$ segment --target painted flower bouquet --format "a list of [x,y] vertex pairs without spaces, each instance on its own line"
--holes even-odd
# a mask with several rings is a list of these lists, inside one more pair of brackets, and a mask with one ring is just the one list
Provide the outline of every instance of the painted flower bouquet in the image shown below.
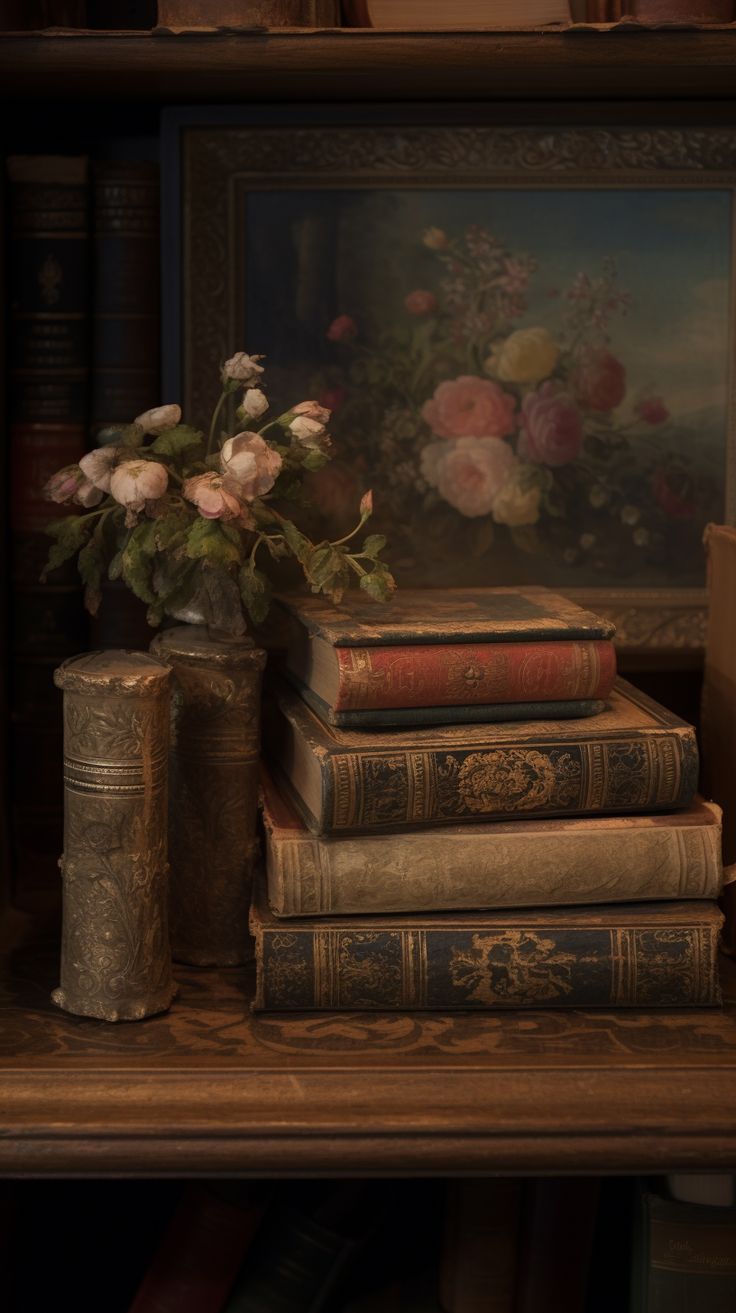
[[[386,538],[369,534],[358,548],[354,541],[373,511],[371,491],[361,497],[357,525],[339,540],[312,542],[292,521],[290,506],[305,507],[304,476],[325,466],[333,455],[327,428],[331,411],[314,401],[305,401],[267,421],[269,403],[263,389],[263,357],[239,352],[222,366],[220,393],[207,435],[181,422],[181,407],[170,403],[148,410],[122,429],[105,431],[105,443],[84,456],[78,464],[59,470],[47,483],[44,494],[55,503],[78,505],[82,511],[53,521],[47,528],[54,540],[44,575],[76,556],[88,610],[94,614],[100,603],[102,578],[121,579],[148,605],[148,621],[156,627],[165,616],[203,623],[236,635],[245,632],[248,618],[257,625],[267,616],[271,595],[271,581],[258,562],[265,552],[272,562],[294,557],[313,591],[339,601],[354,576],[367,596],[379,602],[388,599],[396,584],[380,557]],[[218,428],[227,400],[243,390],[235,415],[240,427],[232,436]]]
[[[685,562],[698,556],[702,525],[717,505],[717,487],[698,455],[697,434],[679,422],[655,387],[632,386],[622,351],[612,349],[612,323],[631,308],[631,296],[619,286],[612,260],[594,274],[579,270],[567,287],[531,290],[538,266],[531,254],[513,248],[484,227],[475,224],[456,236],[434,226],[423,233],[426,286],[407,291],[381,321],[341,313],[326,330],[332,360],[314,380],[316,394],[332,399],[353,471],[362,467],[380,497],[381,511],[397,525],[392,548],[407,570],[438,572],[449,559],[506,562],[497,569],[514,569],[514,551],[546,561],[560,579],[569,574],[621,576],[676,566],[678,551]],[[323,482],[327,508],[341,494],[333,470]]]

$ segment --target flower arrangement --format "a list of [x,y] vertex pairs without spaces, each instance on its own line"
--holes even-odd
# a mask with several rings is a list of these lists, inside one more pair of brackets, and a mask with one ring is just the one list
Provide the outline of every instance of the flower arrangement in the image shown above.
[[394,550],[426,568],[435,544],[437,561],[446,558],[448,541],[459,559],[494,555],[501,544],[556,563],[557,567],[621,575],[645,568],[667,568],[674,555],[697,552],[702,526],[717,504],[717,492],[686,426],[679,427],[656,389],[633,389],[624,363],[611,346],[611,321],[630,310],[631,295],[620,287],[612,260],[594,275],[580,270],[566,288],[544,288],[545,303],[534,297],[536,323],[529,313],[529,292],[538,264],[529,252],[516,250],[482,226],[474,225],[457,237],[433,226],[421,238],[434,266],[426,265],[428,287],[410,289],[380,326],[342,312],[325,331],[332,359],[314,385],[318,395],[334,397],[354,470],[359,467],[367,430],[373,435],[371,482],[381,497],[381,510],[397,524]]
[[[238,352],[222,366],[220,392],[207,436],[182,422],[178,404],[161,405],[139,415],[130,425],[104,432],[105,443],[51,477],[44,493],[53,502],[82,507],[81,512],[52,521],[47,530],[54,539],[44,575],[76,556],[88,610],[94,614],[100,603],[102,578],[121,579],[148,605],[148,621],[156,627],[166,615],[187,620],[196,618],[235,635],[245,632],[248,617],[256,624],[264,620],[270,605],[271,583],[257,561],[264,550],[273,562],[289,556],[297,561],[313,591],[339,601],[354,575],[369,598],[386,601],[396,584],[380,557],[386,538],[369,534],[358,548],[353,542],[372,513],[372,492],[362,495],[357,526],[338,540],[312,542],[284,512],[290,505],[305,506],[304,476],[325,466],[333,455],[327,431],[331,411],[314,401],[304,401],[258,427],[270,407],[263,388],[262,356]],[[227,399],[243,390],[235,415],[240,427],[233,435],[217,430]]]

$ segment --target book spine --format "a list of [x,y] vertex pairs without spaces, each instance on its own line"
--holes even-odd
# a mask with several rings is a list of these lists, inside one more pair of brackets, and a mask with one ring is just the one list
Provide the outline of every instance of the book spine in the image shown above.
[[163,27],[207,28],[230,27],[238,28],[261,27],[271,28],[288,27],[327,27],[340,25],[340,0],[215,0],[158,0],[158,26]]
[[593,832],[575,829],[507,832],[500,827],[490,841],[487,833],[445,831],[439,853],[436,837],[420,832],[375,836],[346,836],[337,840],[266,829],[269,902],[275,914],[286,917],[455,910],[487,910],[518,906],[547,906],[635,901],[717,898],[721,888],[720,826],[673,826]]
[[11,734],[13,755],[14,859],[19,881],[54,878],[61,839],[61,769],[54,771],[47,790],[37,780],[40,759],[61,765],[61,703],[52,678],[54,668],[66,657],[86,647],[88,633],[80,586],[73,565],[54,573],[48,586],[38,581],[50,545],[43,528],[65,511],[42,497],[43,484],[59,467],[76,462],[85,450],[88,367],[89,295],[89,246],[87,160],[80,157],[11,157],[8,161],[10,225],[8,258],[10,359],[9,391],[11,515]]
[[552,925],[490,927],[481,923],[476,930],[453,927],[380,928],[307,926],[303,923],[272,929],[253,917],[258,974],[254,1010],[273,1011],[320,1010],[489,1010],[530,1007],[668,1007],[717,1005],[721,1000],[717,967],[718,928],[713,922],[658,928],[657,924],[616,928],[579,925],[570,929]]
[[339,689],[334,706],[335,711],[549,701],[605,698],[610,693],[616,674],[615,648],[611,642],[583,642],[417,645],[402,647],[335,647],[340,673]]
[[527,1183],[522,1225],[522,1239],[514,1308],[515,1313],[585,1313],[587,1292],[601,1182],[596,1178],[538,1178]]
[[583,718],[599,714],[607,708],[604,700],[590,699],[531,703],[479,704],[467,706],[400,708],[334,712],[310,691],[299,688],[304,700],[326,722],[340,728],[353,729],[474,723],[489,723],[546,719],[555,720]]
[[606,741],[573,743],[523,740],[517,745],[477,751],[426,750],[337,752],[319,760],[322,773],[322,816],[307,820],[320,831],[335,832],[494,819],[656,811],[689,806],[697,788],[698,756],[694,730],[686,728]]
[[635,1260],[633,1266],[633,1307],[640,1313],[675,1313],[679,1310],[705,1310],[709,1313],[731,1313],[736,1305],[736,1209],[683,1204],[642,1192],[635,1244]]
[[263,1206],[237,1207],[203,1187],[191,1187],[185,1193],[167,1228],[128,1313],[220,1313],[262,1217]]
[[444,1313],[514,1313],[514,1294],[518,1252],[518,1239],[522,1197],[522,1183],[518,1180],[458,1181],[449,1184],[439,1274],[439,1302]]
[[[159,166],[149,161],[101,161],[93,166],[93,335],[91,408],[91,439],[95,446],[103,429],[130,423],[137,415],[160,401],[160,304]],[[94,648],[147,648],[150,638],[145,605],[120,582],[103,581],[102,600],[97,616],[91,621],[91,643]]]

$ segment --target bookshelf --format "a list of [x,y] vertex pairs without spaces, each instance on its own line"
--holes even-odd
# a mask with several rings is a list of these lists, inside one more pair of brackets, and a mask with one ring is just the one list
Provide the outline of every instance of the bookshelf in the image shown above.
[[[114,1027],[61,1014],[48,1001],[58,966],[58,939],[43,919],[14,913],[6,936],[0,1012],[0,1173],[40,1176],[283,1175],[431,1175],[736,1170],[736,967],[723,964],[728,1003],[723,1012],[537,1013],[456,1016],[253,1017],[248,1010],[253,985],[247,972],[178,970],[180,996],[172,1013],[141,1024]],[[485,102],[497,117],[731,123],[736,119],[736,34],[722,32],[439,34],[295,31],[216,36],[81,34],[0,36],[0,97],[4,100],[6,150],[43,150],[47,130],[54,150],[78,148],[78,132],[91,110],[116,132],[154,130],[161,105],[262,100],[333,102],[326,114],[340,114],[340,101],[415,101],[461,117],[464,101]]]

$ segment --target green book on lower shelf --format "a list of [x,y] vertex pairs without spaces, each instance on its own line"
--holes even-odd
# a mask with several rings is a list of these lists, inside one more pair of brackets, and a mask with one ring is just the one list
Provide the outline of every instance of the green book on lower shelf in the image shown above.
[[736,1306],[736,1207],[723,1207],[686,1203],[641,1189],[634,1241],[632,1277],[632,1313],[732,1313]]
[[526,1007],[668,1007],[717,1005],[721,1002],[717,963],[719,929],[723,919],[715,902],[701,901],[477,913],[327,918],[284,922],[271,914],[262,881],[250,918],[256,943],[257,983],[255,1011],[354,1010],[485,1010]]

